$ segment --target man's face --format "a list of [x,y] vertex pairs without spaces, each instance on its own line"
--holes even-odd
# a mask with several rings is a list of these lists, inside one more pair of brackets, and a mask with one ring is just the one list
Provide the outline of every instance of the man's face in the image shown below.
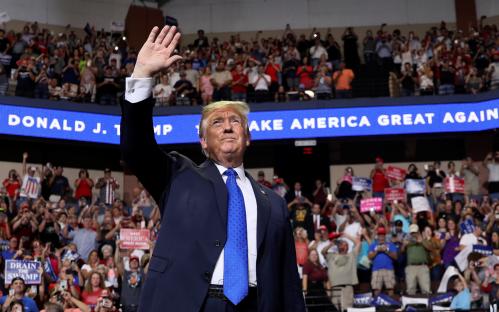
[[340,240],[338,244],[338,250],[340,254],[347,254],[348,252],[348,242],[347,244],[344,240]]
[[203,136],[200,141],[202,147],[213,160],[218,161],[225,159],[237,159],[241,161],[247,146],[251,143],[246,129],[246,125],[243,124],[243,118],[238,114],[236,110],[230,107],[226,107],[214,111],[207,116]]
[[16,249],[18,245],[18,241],[17,238],[13,237],[9,242],[9,245],[11,249]]
[[24,294],[24,288],[25,290],[24,282],[20,280],[17,280],[12,283],[11,288],[14,289],[16,294]]
[[301,184],[298,182],[296,182],[294,186],[295,191],[300,191],[301,189]]
[[382,234],[378,234],[378,240],[380,244],[385,243],[386,235]]
[[315,214],[319,214],[320,212],[320,206],[318,204],[314,204],[312,208],[312,213]]
[[137,269],[139,266],[139,261],[138,263],[137,259],[133,258],[135,259],[133,259],[129,262],[131,270],[132,269]]
[[327,230],[321,230],[320,233],[322,242],[323,241],[329,240],[328,239],[328,235],[329,235]]
[[84,228],[89,229],[91,227],[91,223],[92,219],[88,217],[85,217],[83,220],[83,224]]

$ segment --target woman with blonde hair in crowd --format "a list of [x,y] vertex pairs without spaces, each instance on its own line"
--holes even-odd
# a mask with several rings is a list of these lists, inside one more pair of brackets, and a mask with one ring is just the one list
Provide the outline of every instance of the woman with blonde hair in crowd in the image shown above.
[[309,244],[307,231],[302,227],[297,227],[294,231],[295,244],[296,256],[297,264],[302,267],[304,266],[307,261],[309,252],[308,247]]
[[206,105],[212,102],[213,93],[214,91],[214,87],[211,81],[212,77],[211,69],[210,66],[206,66],[202,71],[202,75],[199,78],[199,82],[198,84],[199,88],[199,92],[203,101],[203,105]]
[[99,255],[97,250],[92,250],[89,254],[88,258],[86,262],[81,268],[82,273],[84,278],[88,279],[93,271],[97,269],[97,268],[100,263]]

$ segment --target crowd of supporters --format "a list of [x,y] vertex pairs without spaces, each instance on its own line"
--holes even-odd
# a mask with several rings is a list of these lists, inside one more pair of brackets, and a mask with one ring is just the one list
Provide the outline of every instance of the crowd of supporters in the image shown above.
[[[322,181],[317,181],[312,193],[307,194],[298,181],[289,190],[281,179],[274,180],[273,188],[287,199],[294,231],[297,262],[300,268],[303,290],[310,310],[323,311],[332,302],[339,311],[353,306],[390,305],[396,309],[405,304],[422,304],[413,297],[427,298],[423,305],[431,310],[432,300],[438,294],[439,305],[456,310],[487,308],[499,300],[499,152],[487,154],[483,161],[474,161],[469,157],[462,160],[460,164],[453,162],[442,164],[438,161],[425,165],[423,171],[412,163],[407,169],[384,165],[383,160],[378,157],[369,177],[363,178],[356,177],[352,167],[346,168],[343,175],[337,182],[335,188],[327,188]],[[379,210],[371,204],[379,201]],[[488,179],[483,184],[481,178],[488,175]],[[260,181],[265,184],[272,185],[261,177]],[[399,197],[394,196],[394,190],[398,190]]]
[[[62,311],[121,311],[126,312],[137,311],[140,294],[159,227],[159,211],[147,192],[139,187],[134,189],[131,202],[126,203],[118,198],[117,191],[120,186],[109,169],[105,169],[103,175],[94,181],[85,169],[81,170],[77,179],[71,183],[63,174],[63,167],[49,164],[43,166],[27,165],[28,154],[24,153],[21,174],[11,169],[3,182],[0,203],[0,240],[1,244],[0,271],[0,302],[3,311],[38,311],[42,308],[49,312]],[[119,235],[126,229],[146,230],[141,246],[136,249],[125,246]],[[40,263],[39,268],[29,269],[32,263]],[[42,277],[37,279],[36,273]]]
[[[483,161],[476,162],[469,158],[441,165],[439,161],[426,165],[422,173],[412,163],[407,169],[388,166],[378,157],[369,177],[357,177],[352,167],[346,168],[344,174],[331,188],[318,180],[309,195],[298,181],[290,188],[282,178],[274,177],[272,182],[266,180],[263,171],[258,174],[257,182],[274,190],[287,201],[295,237],[296,258],[309,311],[327,311],[333,305],[339,310],[361,305],[356,298],[359,294],[368,293],[370,298],[364,304],[377,304],[380,298],[396,306],[401,295],[447,294],[447,305],[454,309],[485,308],[499,299],[499,152],[487,154]],[[135,188],[129,203],[118,197],[119,184],[107,168],[101,177],[89,177],[87,170],[82,169],[73,184],[66,178],[62,167],[49,164],[42,166],[28,164],[28,154],[24,153],[21,173],[11,169],[2,184],[0,204],[0,301],[3,311],[15,311],[20,306],[26,311],[91,311],[136,311],[142,286],[145,280],[149,261],[160,226],[159,210],[147,191],[140,187]],[[125,229],[141,229],[147,232],[146,240],[134,250],[123,235]],[[13,270],[28,262],[15,262],[11,260],[37,261],[41,280],[33,279],[33,271]],[[366,201],[379,201],[379,209],[364,206]],[[403,196],[393,200],[392,189],[402,190]],[[487,181],[483,186],[480,178],[488,175]]]
[[[308,35],[295,33],[288,24],[281,37],[264,37],[260,31],[250,40],[243,40],[237,33],[225,41],[207,37],[202,29],[194,42],[183,42],[178,51],[183,57],[183,61],[156,77],[154,93],[158,105],[200,105],[222,99],[244,100],[250,102],[276,101],[280,102],[313,99],[347,98],[353,96],[352,82],[368,69],[387,74],[386,83],[390,96],[432,95],[436,94],[475,93],[499,87],[499,35],[496,25],[484,25],[482,17],[479,27],[464,31],[452,31],[444,22],[420,35],[414,32],[404,33],[397,29],[389,32],[384,24],[376,31],[369,30],[362,36],[349,26],[340,38],[335,38],[329,29],[324,34],[315,29]],[[55,34],[32,23],[25,26],[22,32],[0,30],[0,94],[5,94],[10,86],[15,95],[56,100],[61,99],[82,102],[94,102],[104,105],[115,105],[124,91],[125,78],[131,74],[136,60],[136,51],[128,48],[126,38],[120,34],[96,31],[87,25],[84,36],[77,36],[73,30]]]

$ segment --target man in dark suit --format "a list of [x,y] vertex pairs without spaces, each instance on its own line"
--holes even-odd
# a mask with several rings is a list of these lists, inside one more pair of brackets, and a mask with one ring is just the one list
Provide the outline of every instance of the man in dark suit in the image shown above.
[[172,54],[180,37],[175,28],[165,26],[160,32],[157,26],[153,29],[138,55],[133,75],[127,81],[121,128],[121,140],[122,156],[126,165],[137,177],[159,204],[162,217],[161,229],[149,266],[148,274],[142,292],[139,311],[305,311],[304,302],[297,271],[294,244],[285,201],[272,191],[260,185],[244,171],[243,157],[250,140],[247,116],[250,108],[243,102],[217,102],[203,108],[199,131],[201,147],[208,159],[199,166],[184,156],[174,152],[164,153],[155,142],[152,120],[153,99],[151,97],[152,75],[167,68],[182,57]]
[[306,202],[310,204],[311,205],[308,195],[303,193],[301,183],[299,182],[295,182],[294,187],[291,191],[291,189],[286,193],[285,198],[287,203],[290,203],[296,200],[297,202],[301,203]]
[[326,227],[330,233],[332,229],[331,224],[331,223],[328,218],[324,217],[326,216],[321,215],[321,208],[319,204],[313,204],[312,207],[311,211],[312,213],[310,218],[311,224],[310,224],[312,235],[313,237],[313,233],[317,230],[321,228],[321,226],[326,226]]

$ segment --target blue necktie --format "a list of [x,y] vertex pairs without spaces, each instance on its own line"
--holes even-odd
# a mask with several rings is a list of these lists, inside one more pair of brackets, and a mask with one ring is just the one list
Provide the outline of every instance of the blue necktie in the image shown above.
[[231,167],[223,173],[228,177],[226,184],[228,191],[228,211],[227,234],[227,239],[224,251],[224,294],[235,306],[248,295],[248,253],[247,234],[246,215],[243,195],[236,182],[237,174]]

